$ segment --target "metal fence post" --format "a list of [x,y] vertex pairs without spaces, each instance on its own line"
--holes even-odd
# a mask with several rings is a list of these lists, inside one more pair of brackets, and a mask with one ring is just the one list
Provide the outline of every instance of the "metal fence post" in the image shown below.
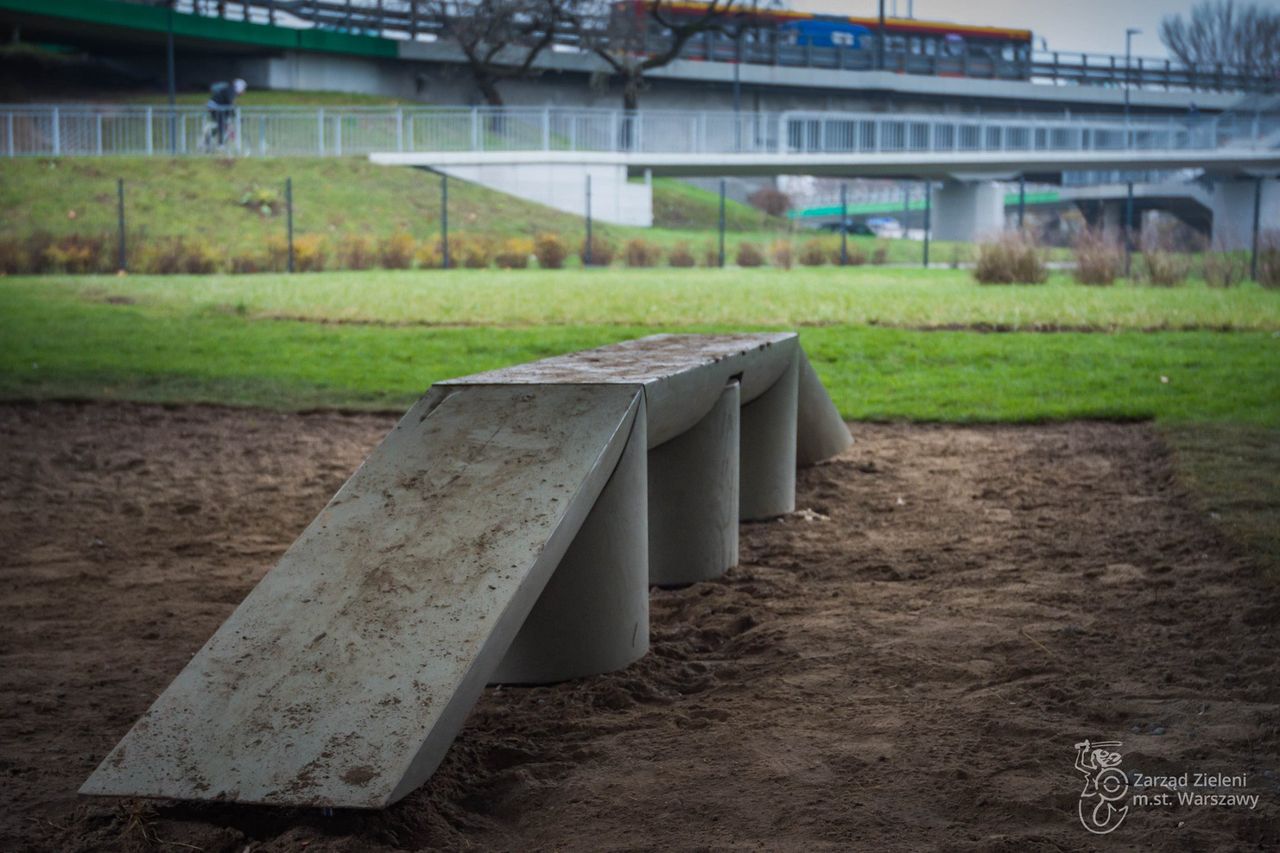
[[53,154],[58,157],[61,153],[60,109],[55,106],[52,111],[52,136]]
[[1250,263],[1251,279],[1256,282],[1258,278],[1258,259],[1260,224],[1260,212],[1262,199],[1263,177],[1256,177],[1255,182],[1255,192],[1252,227],[1251,259]]
[[926,270],[929,266],[929,255],[931,224],[931,207],[932,185],[931,180],[925,180],[925,189],[924,225],[923,244],[923,266]]
[[122,272],[127,271],[126,241],[126,229],[124,199],[125,192],[123,179],[117,179],[117,206],[118,228],[118,270]]
[[317,152],[319,156],[324,156],[325,152],[325,109],[322,107],[317,110],[317,128],[318,132],[317,141]]
[[840,204],[841,210],[840,229],[841,237],[840,260],[841,266],[846,266],[848,263],[848,251],[847,247],[848,227],[847,196],[847,184],[842,182],[840,186]]
[[287,220],[287,271],[292,274],[295,270],[294,228],[292,182],[291,177],[286,177],[285,194]]
[[471,135],[472,139],[471,148],[474,151],[480,151],[480,136],[479,107],[473,107],[471,111]]
[[725,179],[721,178],[719,182],[719,211],[718,222],[719,236],[718,255],[719,267],[723,268],[726,262],[725,251],[725,235],[726,219],[725,202],[726,184]]
[[593,240],[592,236],[591,185],[591,176],[589,172],[586,176],[585,189],[585,211],[586,241],[584,246],[583,257],[584,266],[590,266],[592,263],[592,244]]
[[403,109],[397,107],[396,114],[396,130],[397,150],[401,152],[405,151],[404,140],[404,120]]
[[1020,232],[1024,229],[1026,194],[1025,174],[1019,174],[1019,190],[1018,213],[1018,228]]
[[542,122],[542,146],[544,151],[549,151],[551,147],[550,142],[550,107],[543,109]]
[[153,107],[147,107],[145,111],[145,120],[146,124],[145,139],[146,155],[151,156],[154,150],[153,131]]
[[448,174],[441,172],[441,229],[442,269],[449,269],[451,264],[450,257],[448,234]]
[[14,116],[12,112],[7,113],[7,128],[6,132],[7,152],[10,157],[16,156],[14,126]]

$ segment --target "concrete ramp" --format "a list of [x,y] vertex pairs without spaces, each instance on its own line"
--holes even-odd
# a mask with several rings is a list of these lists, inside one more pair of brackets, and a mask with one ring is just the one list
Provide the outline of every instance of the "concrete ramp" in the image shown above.
[[412,409],[86,782],[81,793],[260,803],[382,808],[421,784],[438,764],[611,475],[643,402],[635,387],[555,386],[513,394],[508,389],[476,387],[432,394]]
[[641,657],[648,649],[648,586],[713,579],[737,561],[737,520],[769,517],[794,510],[795,467],[838,453],[851,439],[792,332],[754,335],[658,336],[436,385],[413,407],[83,785],[81,793],[303,806],[384,808],[426,781],[444,756],[487,682],[544,683],[619,669]]

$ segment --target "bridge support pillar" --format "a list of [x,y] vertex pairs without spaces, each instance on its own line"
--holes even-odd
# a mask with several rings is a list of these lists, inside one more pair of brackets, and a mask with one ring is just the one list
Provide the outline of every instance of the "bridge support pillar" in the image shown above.
[[935,194],[933,201],[933,238],[939,240],[971,242],[1003,231],[1005,223],[1004,194],[1001,185],[993,181],[973,182],[947,181]]
[[647,481],[646,416],[643,405],[636,416],[624,450],[613,473],[493,675],[489,683],[545,684],[621,669],[643,656],[649,649]]
[[726,386],[715,406],[693,428],[650,450],[648,459],[649,507],[649,583],[655,585],[679,585],[714,579],[738,561],[740,385],[736,380]]
[[[1212,192],[1212,242],[1215,249],[1234,250],[1250,248],[1252,243],[1256,183],[1253,179],[1215,181]],[[1261,208],[1259,214],[1260,227],[1264,231],[1280,227],[1280,181],[1267,179],[1262,182]]]

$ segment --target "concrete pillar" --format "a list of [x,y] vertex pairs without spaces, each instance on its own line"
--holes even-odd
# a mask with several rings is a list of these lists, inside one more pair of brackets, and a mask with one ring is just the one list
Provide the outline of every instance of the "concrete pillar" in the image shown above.
[[713,579],[737,563],[738,549],[740,385],[736,380],[727,385],[713,409],[689,430],[649,451],[648,466],[649,555],[649,583],[655,585],[678,585]]
[[491,683],[539,684],[556,682],[621,669],[643,656],[649,647],[647,483],[647,459],[646,418],[642,403],[623,454],[609,480],[492,677]]
[[852,438],[839,413],[804,351],[800,350],[798,354],[799,361],[796,463],[798,467],[806,467],[836,456],[852,443]]
[[740,485],[739,518],[743,520],[760,520],[792,512],[795,508],[795,479],[797,452],[797,422],[799,361],[796,357],[768,390],[742,407],[740,426]]
[[946,181],[935,193],[933,200],[933,239],[940,240],[970,242],[999,234],[1005,228],[1004,192],[1002,186],[994,181],[970,182]]
[[[1247,249],[1251,248],[1256,184],[1253,179],[1219,181],[1214,183],[1212,193],[1212,248],[1226,250]],[[1263,181],[1259,223],[1261,232],[1280,228],[1280,181],[1269,179]]]

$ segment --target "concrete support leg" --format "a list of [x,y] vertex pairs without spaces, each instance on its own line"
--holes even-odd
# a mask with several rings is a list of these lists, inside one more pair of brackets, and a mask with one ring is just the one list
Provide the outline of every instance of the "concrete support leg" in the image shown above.
[[797,420],[799,361],[797,356],[769,389],[742,407],[740,427],[740,489],[739,516],[741,520],[758,520],[793,512],[795,508],[795,480],[797,449]]
[[799,360],[796,465],[800,467],[806,467],[836,456],[852,443],[852,438],[838,411],[805,353],[801,350],[798,355]]
[[556,682],[621,669],[643,656],[649,647],[646,417],[642,408],[635,419],[625,450],[605,487],[491,679],[491,683],[537,684]]
[[690,430],[650,450],[648,461],[649,559],[649,583],[656,585],[678,585],[713,579],[737,563],[738,549],[740,388],[737,380],[727,385],[713,409]]
[[[1256,185],[1254,179],[1218,181],[1214,184],[1212,195],[1212,248],[1220,250],[1232,250],[1249,249],[1252,244],[1252,238]],[[1280,226],[1280,180],[1263,180],[1259,222],[1261,231],[1273,230]]]
[[933,201],[933,239],[940,240],[970,242],[998,234],[1005,229],[1004,191],[1000,184],[988,181],[978,182],[947,181],[936,191]]

